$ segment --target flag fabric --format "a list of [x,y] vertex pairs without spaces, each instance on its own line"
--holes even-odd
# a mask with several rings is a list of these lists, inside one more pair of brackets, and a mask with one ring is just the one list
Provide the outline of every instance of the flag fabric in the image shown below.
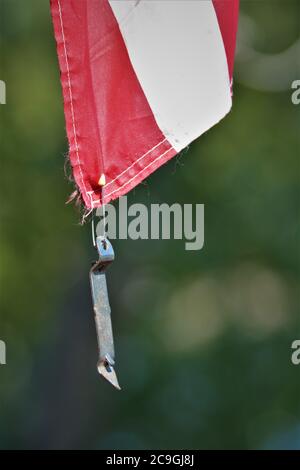
[[232,76],[238,16],[238,0],[50,0],[61,76],[70,159],[75,180],[87,208],[92,209],[127,193],[159,167],[218,122],[229,112],[232,102]]

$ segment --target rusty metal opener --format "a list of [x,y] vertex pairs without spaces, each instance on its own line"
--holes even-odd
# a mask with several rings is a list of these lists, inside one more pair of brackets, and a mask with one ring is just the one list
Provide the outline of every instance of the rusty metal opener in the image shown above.
[[94,309],[98,345],[99,355],[99,360],[97,366],[98,372],[116,388],[120,390],[120,388],[114,368],[114,360],[115,356],[111,317],[111,310],[109,302],[106,279],[106,269],[111,264],[114,259],[114,251],[111,244],[107,238],[103,236],[97,236],[95,243],[98,253],[99,259],[92,267],[90,271],[90,279]]

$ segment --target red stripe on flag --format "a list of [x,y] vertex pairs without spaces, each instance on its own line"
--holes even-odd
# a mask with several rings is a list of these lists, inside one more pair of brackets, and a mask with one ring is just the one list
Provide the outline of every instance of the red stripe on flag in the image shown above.
[[213,0],[214,8],[215,8],[222,36],[226,53],[230,78],[232,81],[234,64],[234,59],[236,43],[236,38],[238,22],[239,4],[239,0]]

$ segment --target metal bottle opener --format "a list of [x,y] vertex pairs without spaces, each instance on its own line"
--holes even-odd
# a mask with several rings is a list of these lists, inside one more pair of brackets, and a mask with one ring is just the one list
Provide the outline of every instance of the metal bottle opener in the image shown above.
[[115,356],[111,317],[111,310],[109,302],[106,279],[106,269],[111,264],[114,259],[114,251],[111,244],[107,238],[102,236],[98,236],[95,241],[99,256],[99,260],[93,265],[90,271],[90,279],[94,309],[99,355],[99,360],[97,366],[98,372],[116,388],[120,390],[120,388],[114,368],[114,360]]

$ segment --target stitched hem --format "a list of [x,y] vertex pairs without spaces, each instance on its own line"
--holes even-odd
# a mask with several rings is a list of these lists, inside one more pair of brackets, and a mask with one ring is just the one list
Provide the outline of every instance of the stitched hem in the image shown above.
[[108,182],[105,186],[106,191],[107,189],[110,185],[114,183],[121,177],[128,172],[132,168],[147,156],[153,151],[159,147],[165,142],[168,140],[165,138],[157,144],[150,149],[144,154],[140,157],[128,167],[114,178],[113,180]]
[[79,189],[86,207],[91,210],[94,206],[94,196],[98,197],[87,182],[85,181],[84,172],[81,159],[80,158],[80,151],[77,136],[78,134],[76,126],[75,108],[74,104],[72,84],[71,75],[68,56],[67,45],[64,28],[62,9],[60,0],[51,0],[51,9],[53,20],[56,43],[61,74],[65,77],[65,82],[61,79],[63,93],[65,114],[69,114],[71,116],[70,123],[66,119],[66,123],[69,145],[69,155],[73,170],[75,182]]
[[[140,183],[158,168],[169,160],[178,153],[172,146],[162,152],[153,160],[146,164],[135,174],[130,178],[123,182],[122,186],[116,186],[108,193],[104,193],[104,205],[115,199],[121,196],[126,194]],[[99,207],[102,205],[101,200],[98,201],[94,207]]]
[[74,141],[75,145],[76,157],[80,175],[82,185],[82,189],[85,193],[87,198],[87,190],[85,186],[81,164],[79,153],[79,149],[77,139],[77,134],[76,130],[74,110],[73,101],[73,97],[71,81],[69,64],[67,50],[65,37],[61,5],[59,0],[57,2],[58,6],[60,25],[61,29],[61,33],[63,44],[66,67],[67,78],[70,103],[71,113],[73,132]]

